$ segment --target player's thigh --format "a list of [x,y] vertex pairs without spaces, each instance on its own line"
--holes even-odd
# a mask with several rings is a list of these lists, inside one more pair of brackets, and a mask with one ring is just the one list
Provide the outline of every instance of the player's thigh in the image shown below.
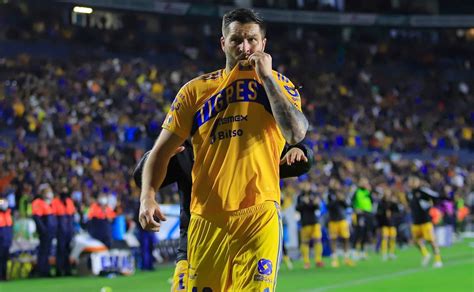
[[389,233],[389,237],[392,238],[396,238],[397,236],[397,231],[396,227],[392,226],[391,228],[390,226]]
[[301,231],[301,242],[304,243],[309,243],[310,239],[311,241],[313,230],[313,225],[305,225],[307,226],[302,226]]
[[415,224],[411,226],[411,231],[413,239],[414,240],[418,240],[424,237],[423,236],[421,225],[417,224]]
[[384,238],[388,238],[390,235],[390,228],[387,226],[383,226],[382,229],[382,237]]
[[350,229],[349,224],[346,220],[342,220],[338,222],[338,224],[339,236],[344,239],[349,239],[350,237]]
[[313,238],[317,240],[321,240],[322,237],[321,226],[320,224],[315,224],[314,226],[313,224],[312,237]]
[[228,275],[229,268],[228,265],[228,237],[225,230],[216,224],[197,215],[192,214],[188,231],[188,260],[189,264],[188,273],[188,284],[187,291],[224,291]]
[[426,223],[422,225],[422,235],[424,240],[429,241],[434,241],[435,236],[434,235],[434,231],[432,223]]
[[277,275],[282,249],[282,227],[280,218],[277,210],[267,210],[262,219],[249,225],[256,227],[249,231],[250,236],[241,238],[239,244],[239,249],[232,263],[232,291],[274,291],[276,283]]
[[331,240],[336,240],[338,238],[339,234],[338,230],[338,226],[337,222],[331,221],[328,224],[328,228],[329,236]]

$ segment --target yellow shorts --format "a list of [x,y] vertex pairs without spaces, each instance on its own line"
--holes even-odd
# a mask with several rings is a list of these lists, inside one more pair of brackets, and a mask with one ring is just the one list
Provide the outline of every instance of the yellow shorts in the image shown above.
[[390,226],[382,226],[382,237],[389,238],[396,238],[397,234],[397,232],[396,227]]
[[188,278],[188,291],[262,291],[269,292],[275,290],[276,282],[282,247],[282,229],[279,205],[272,201],[233,212],[227,212],[218,216],[210,215],[206,217],[192,213],[188,231],[188,259],[189,263]]
[[307,243],[313,239],[320,240],[322,237],[321,228],[320,224],[315,224],[311,225],[303,226],[301,230],[301,241],[305,243]]
[[350,238],[349,223],[345,220],[342,220],[338,221],[329,221],[328,227],[329,231],[329,235],[330,239],[335,239],[339,238],[348,239]]
[[171,288],[171,292],[175,292],[179,291],[181,292],[186,291],[187,287],[188,273],[188,261],[186,260],[180,260],[176,265],[173,277],[172,287]]
[[428,222],[427,223],[421,224],[413,224],[411,228],[412,232],[412,235],[414,240],[423,239],[427,241],[434,241],[434,236],[433,227],[432,223]]

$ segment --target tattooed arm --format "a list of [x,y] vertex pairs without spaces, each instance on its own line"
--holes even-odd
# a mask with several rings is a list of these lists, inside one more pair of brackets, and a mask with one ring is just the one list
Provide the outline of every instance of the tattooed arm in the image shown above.
[[293,145],[302,141],[306,134],[308,127],[308,121],[302,112],[297,109],[295,105],[293,105],[283,93],[280,87],[276,82],[272,75],[263,79],[263,85],[269,99],[273,115],[284,137],[288,144]]
[[278,126],[288,144],[293,145],[304,139],[308,126],[308,122],[304,115],[284,94],[274,78],[272,70],[272,59],[270,55],[261,51],[253,53],[249,58],[249,62],[255,67],[257,74],[263,83],[263,86],[270,102],[271,109]]

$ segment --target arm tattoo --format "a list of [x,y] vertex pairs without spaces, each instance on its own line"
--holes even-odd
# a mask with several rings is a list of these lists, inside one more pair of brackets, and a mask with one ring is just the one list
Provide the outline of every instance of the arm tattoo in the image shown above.
[[272,77],[263,78],[263,85],[268,97],[274,117],[286,141],[291,145],[295,144],[304,139],[308,126],[308,122],[304,114],[295,107],[285,96],[278,85]]

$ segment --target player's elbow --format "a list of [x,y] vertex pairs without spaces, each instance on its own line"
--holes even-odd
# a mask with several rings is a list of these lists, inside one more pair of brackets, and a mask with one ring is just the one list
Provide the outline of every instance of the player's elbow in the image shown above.
[[300,143],[305,137],[306,136],[307,128],[308,128],[307,123],[303,123],[305,124],[299,126],[294,129],[286,140],[288,144],[293,145]]

